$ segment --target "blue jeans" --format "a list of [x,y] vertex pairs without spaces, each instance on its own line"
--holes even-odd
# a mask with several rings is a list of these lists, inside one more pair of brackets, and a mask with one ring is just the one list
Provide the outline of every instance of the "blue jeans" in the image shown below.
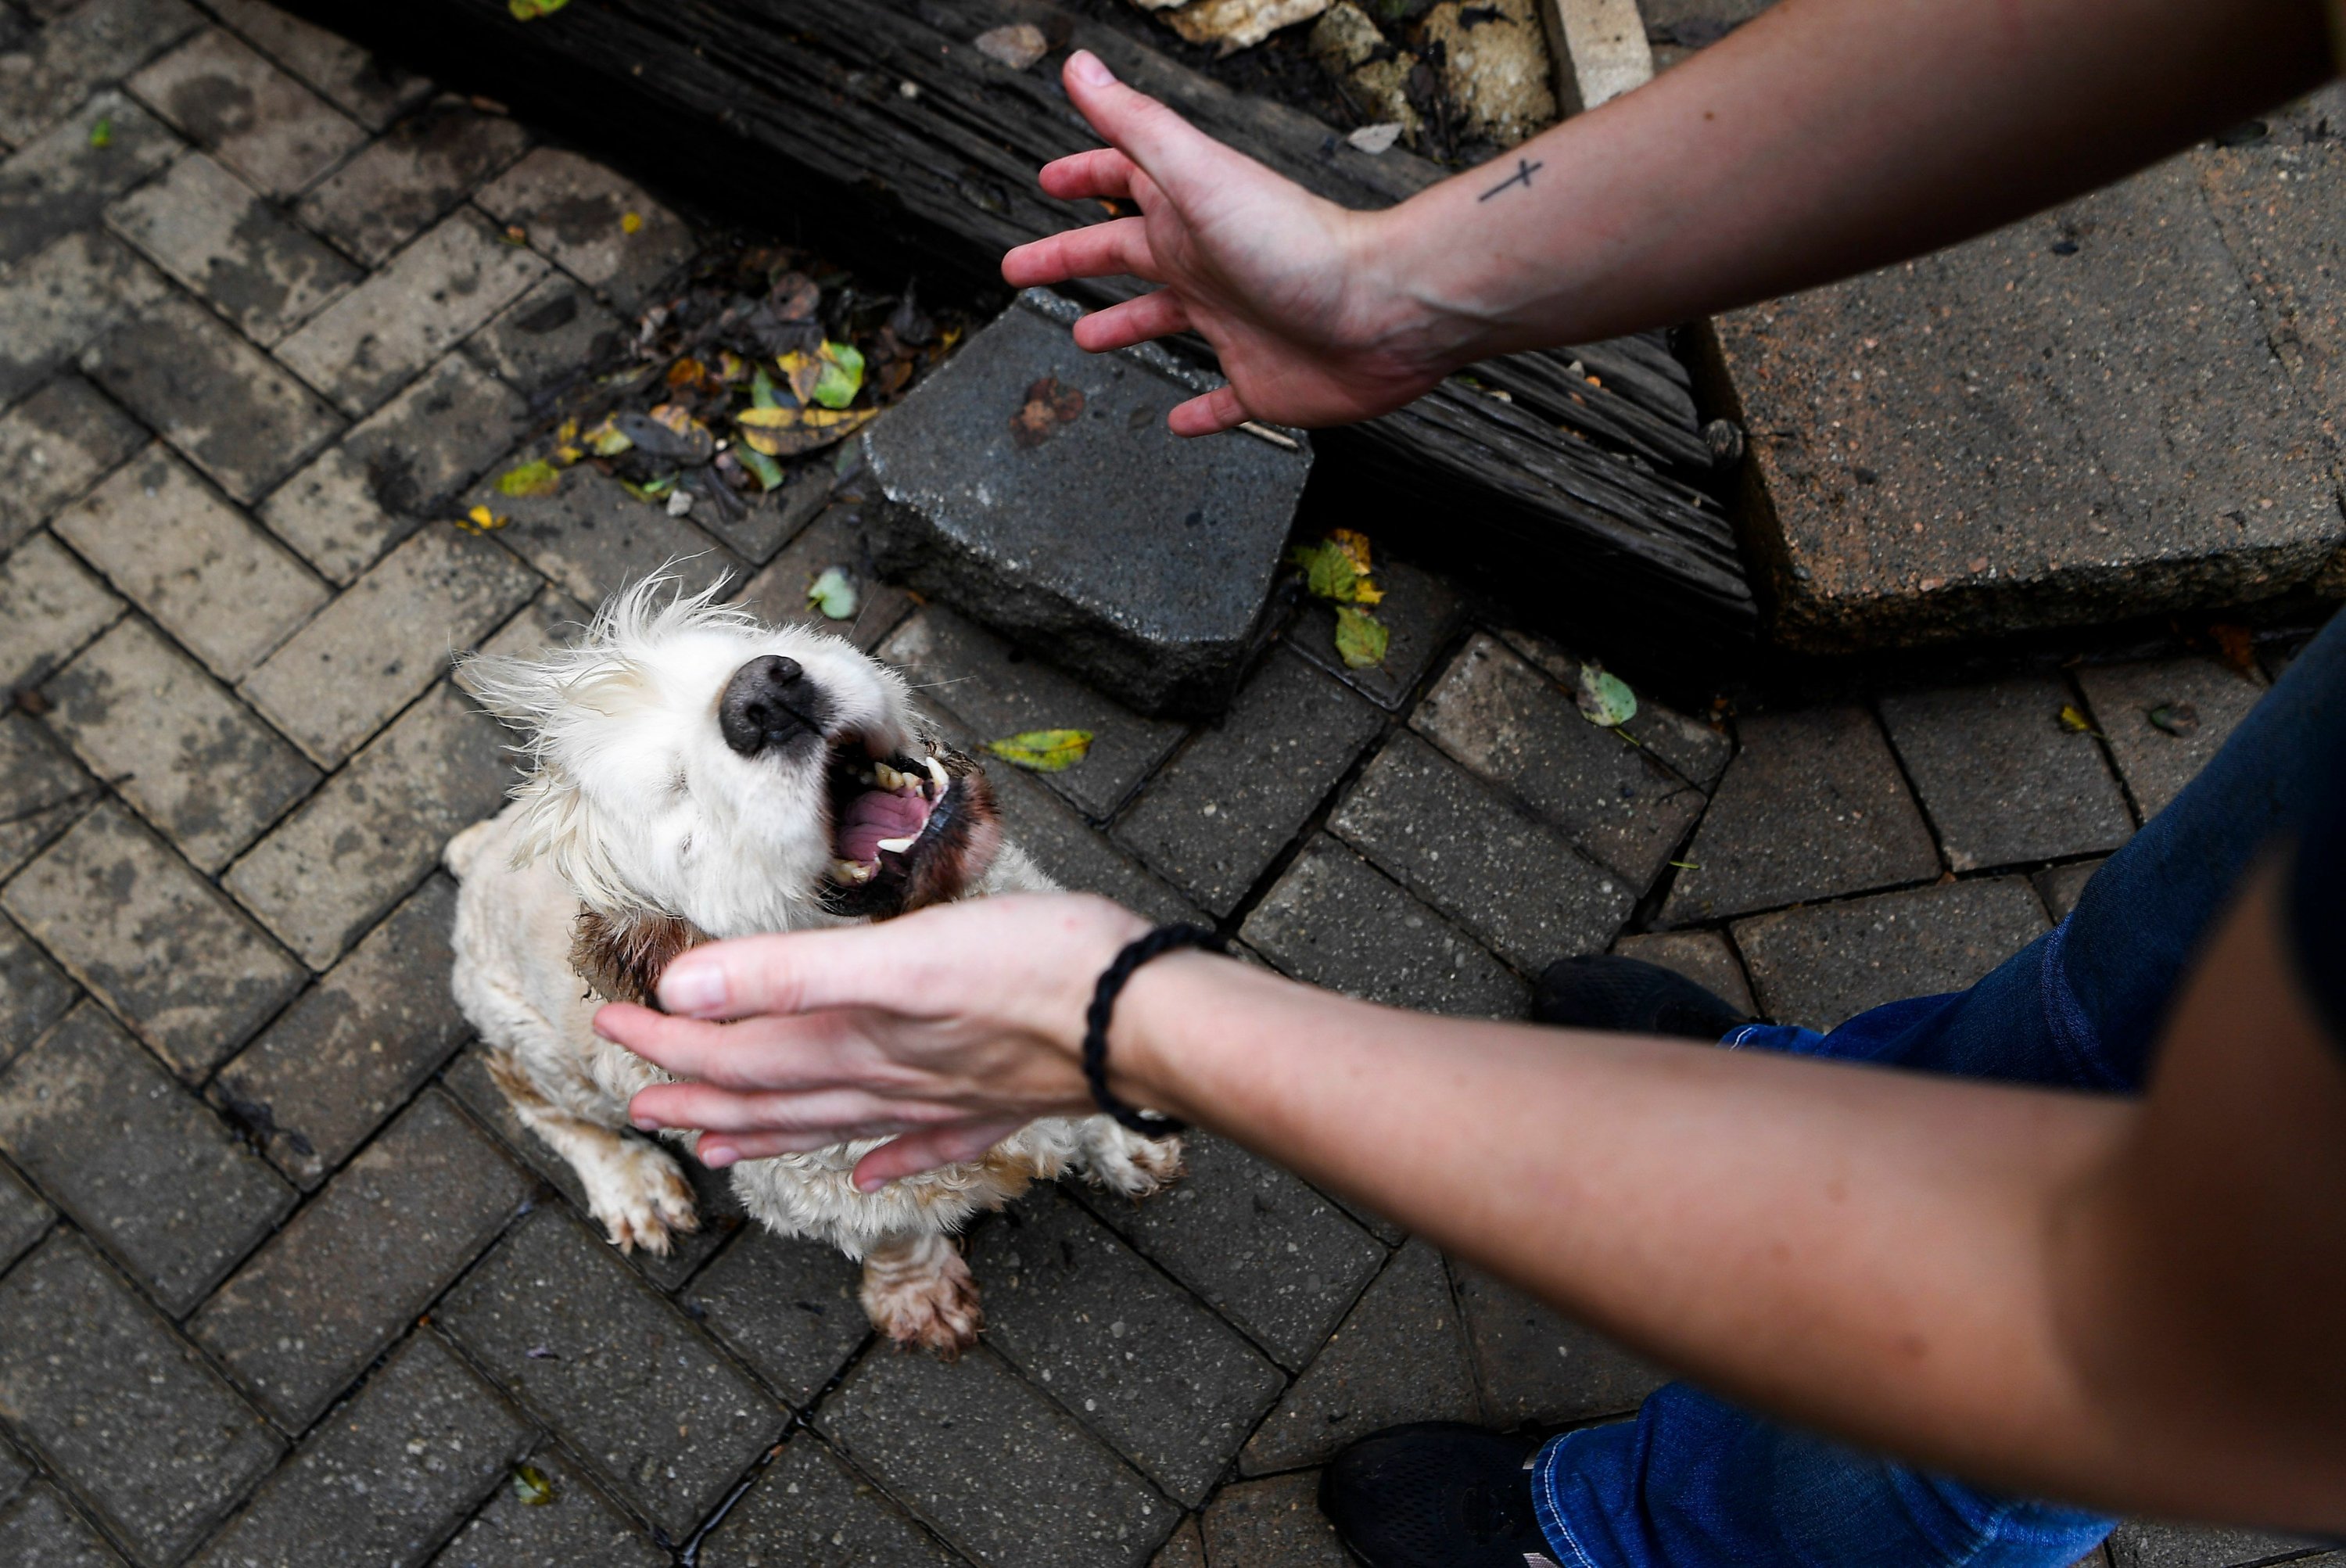
[[[1721,1043],[1731,1048],[1776,1050],[1971,1077],[2130,1094],[2145,1084],[2164,1010],[2198,943],[2259,850],[2305,810],[2326,748],[2314,740],[2346,721],[2346,615],[2337,616],[2307,648],[2194,781],[2094,875],[2071,916],[1966,992],[1889,1003],[1825,1033],[1789,1026],[1747,1025]],[[1683,1383],[1672,1383],[1649,1397],[1636,1419],[1563,1434],[1540,1451],[1532,1478],[1540,1522],[1563,1568],[1769,1568],[1780,1564],[1815,1568],[2067,1568],[2106,1535],[2113,1521],[2064,1507],[1995,1495],[1749,1414]]]

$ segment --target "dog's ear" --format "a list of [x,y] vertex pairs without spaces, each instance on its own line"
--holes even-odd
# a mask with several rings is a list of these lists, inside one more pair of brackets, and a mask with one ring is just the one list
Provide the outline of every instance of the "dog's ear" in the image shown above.
[[510,726],[534,732],[541,728],[558,702],[569,671],[567,661],[466,652],[456,655],[453,671],[454,681],[494,716]]
[[688,921],[648,911],[607,915],[583,906],[574,924],[571,961],[573,968],[597,993],[607,1001],[630,1003],[658,1008],[657,985],[668,964],[680,953],[710,939]]

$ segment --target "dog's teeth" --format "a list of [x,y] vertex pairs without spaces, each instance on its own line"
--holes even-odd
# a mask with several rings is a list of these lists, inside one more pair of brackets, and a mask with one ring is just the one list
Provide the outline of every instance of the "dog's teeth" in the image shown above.
[[910,835],[899,838],[878,840],[875,847],[882,851],[902,853],[909,850],[915,841],[917,835]]
[[882,763],[875,766],[874,771],[877,782],[881,788],[892,791],[900,789],[912,781],[892,766]]
[[833,860],[831,869],[831,877],[835,881],[853,885],[868,881],[875,873],[874,868],[868,863],[842,859]]
[[936,788],[937,795],[940,799],[950,788],[950,779],[940,761],[933,755],[925,759],[926,769]]

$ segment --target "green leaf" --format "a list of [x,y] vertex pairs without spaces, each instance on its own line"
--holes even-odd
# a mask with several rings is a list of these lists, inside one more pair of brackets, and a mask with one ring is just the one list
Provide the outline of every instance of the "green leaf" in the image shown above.
[[1617,727],[1636,717],[1638,700],[1628,685],[1593,661],[1582,665],[1576,697],[1583,716],[1592,723],[1606,728]]
[[515,19],[526,22],[552,14],[561,9],[567,4],[567,0],[508,0],[508,10]]
[[561,479],[560,471],[546,460],[540,459],[523,464],[506,472],[497,481],[497,490],[508,496],[541,496],[553,494],[558,489]]
[[679,478],[678,473],[670,473],[658,476],[640,484],[623,480],[619,481],[623,488],[638,500],[648,503],[661,503],[674,491]]
[[773,381],[763,366],[760,365],[756,369],[752,383],[753,407],[760,409],[775,409],[784,406],[778,395]]
[[1309,546],[1297,546],[1290,554],[1290,560],[1306,571],[1308,590],[1316,597],[1338,603],[1355,602],[1360,576],[1352,559],[1341,546],[1330,541]]
[[2146,716],[2152,726],[2168,735],[2178,738],[2189,737],[2198,729],[2200,721],[2194,704],[2187,702],[2159,704],[2149,708]]
[[553,1483],[541,1469],[532,1464],[523,1463],[515,1466],[512,1472],[512,1486],[518,1500],[526,1506],[544,1506],[555,1502],[556,1494]]
[[110,147],[114,127],[110,117],[102,117],[92,124],[88,135],[88,143],[93,148],[103,149]]
[[987,742],[985,748],[992,754],[1025,769],[1048,772],[1062,771],[1086,757],[1094,736],[1092,731],[1077,729],[1034,730]]
[[1382,664],[1390,643],[1388,629],[1370,613],[1347,604],[1336,607],[1335,646],[1348,668],[1368,668]]
[[807,596],[809,604],[829,619],[836,621],[852,619],[857,612],[860,597],[854,580],[842,566],[832,565],[823,570],[810,585]]
[[757,478],[763,492],[770,492],[781,486],[785,481],[785,473],[780,464],[771,457],[744,443],[734,448],[733,453],[738,461]]
[[821,349],[821,370],[811,394],[811,400],[828,409],[843,409],[849,405],[862,387],[864,369],[863,356],[852,345],[825,341]]

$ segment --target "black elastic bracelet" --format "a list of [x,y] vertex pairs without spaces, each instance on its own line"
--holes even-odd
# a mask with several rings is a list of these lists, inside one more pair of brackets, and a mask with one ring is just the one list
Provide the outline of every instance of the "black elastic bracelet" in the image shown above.
[[1176,923],[1160,926],[1126,946],[1100,976],[1086,1017],[1086,1030],[1082,1047],[1083,1068],[1094,1099],[1100,1110],[1128,1128],[1148,1137],[1168,1136],[1186,1131],[1186,1124],[1175,1118],[1141,1112],[1113,1096],[1107,1086],[1107,1034],[1117,997],[1136,969],[1172,949],[1196,947],[1218,952],[1224,950],[1224,941],[1210,930],[1195,924]]

